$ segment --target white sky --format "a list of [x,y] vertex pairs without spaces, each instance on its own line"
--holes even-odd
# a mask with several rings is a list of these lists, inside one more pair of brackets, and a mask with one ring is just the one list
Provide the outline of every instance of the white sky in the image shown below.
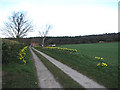
[[[51,36],[74,36],[85,35],[96,34],[111,33],[118,32],[118,0],[0,0],[0,28],[3,27],[3,21],[4,23],[7,19],[7,17],[11,15],[11,12],[16,11],[27,11],[27,15],[29,19],[33,21],[34,27],[34,32],[29,33],[28,36],[32,37],[37,36],[39,36],[38,31],[39,31],[41,26],[49,23],[49,24],[53,25],[53,29],[50,30],[48,35]],[[4,37],[1,33],[0,36],[0,37]]]

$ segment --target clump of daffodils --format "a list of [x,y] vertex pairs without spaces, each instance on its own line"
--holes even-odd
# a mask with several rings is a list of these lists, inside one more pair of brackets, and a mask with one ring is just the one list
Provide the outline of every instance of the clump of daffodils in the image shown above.
[[105,67],[109,66],[107,64],[103,62],[103,58],[99,57],[95,57],[95,59],[97,59],[99,63],[98,62],[97,66],[107,66]]
[[61,48],[59,47],[46,47],[44,48],[52,49],[56,49],[62,51],[73,52],[77,52],[77,50],[75,49]]
[[26,46],[22,49],[21,50],[18,55],[18,59],[24,63],[25,66],[26,63],[25,57],[26,55],[26,51],[28,47],[29,46]]
[[109,66],[105,63],[98,63],[97,66],[101,66],[99,65],[105,66]]

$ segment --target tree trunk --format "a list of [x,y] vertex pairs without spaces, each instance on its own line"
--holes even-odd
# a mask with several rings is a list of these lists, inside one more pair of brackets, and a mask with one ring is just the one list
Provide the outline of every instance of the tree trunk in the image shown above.
[[42,47],[44,47],[44,43],[45,39],[44,37],[42,40]]

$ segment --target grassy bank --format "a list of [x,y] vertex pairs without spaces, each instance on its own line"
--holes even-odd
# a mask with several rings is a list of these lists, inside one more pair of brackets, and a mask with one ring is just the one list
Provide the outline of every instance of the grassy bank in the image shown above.
[[[3,88],[37,88],[37,84],[36,86],[35,83],[37,80],[37,78],[35,70],[32,59],[31,58],[31,54],[29,50],[29,48],[27,48],[26,53],[25,60],[27,60],[27,63],[24,65],[23,63],[19,63],[19,61],[17,57],[18,52],[25,46],[23,45],[22,47],[20,43],[19,45],[19,42],[17,42],[18,44],[16,45],[16,42],[12,41],[7,41],[7,45],[6,42],[4,44],[6,48],[2,47],[4,48],[2,48],[4,52],[3,55],[4,57],[1,58],[7,57],[6,58],[7,59],[2,59],[5,60],[3,65],[2,66],[2,70],[3,72],[2,81],[3,79],[2,84]],[[5,55],[5,52],[6,54],[8,52],[9,54],[7,55],[9,56]],[[10,51],[9,53],[8,51],[9,51]],[[12,55],[13,54],[15,55]],[[11,58],[8,58],[9,57]]]
[[54,76],[57,81],[64,87],[62,88],[82,88],[83,90],[85,89],[81,87],[83,86],[80,86],[77,82],[72,79],[58,68],[49,61],[44,57],[40,54],[38,52],[34,51],[35,53],[40,59],[48,69]]
[[113,66],[111,63],[109,66],[109,63],[107,67],[103,67],[101,68],[97,67],[97,65],[98,61],[93,58],[88,56],[89,55],[84,55],[79,53],[75,54],[62,52],[62,51],[47,49],[38,47],[34,47],[37,49],[47,54],[65,64],[66,64],[71,67],[84,74],[90,78],[91,78],[101,84],[109,88],[117,88],[118,86],[118,68],[116,64],[116,67],[114,63]]

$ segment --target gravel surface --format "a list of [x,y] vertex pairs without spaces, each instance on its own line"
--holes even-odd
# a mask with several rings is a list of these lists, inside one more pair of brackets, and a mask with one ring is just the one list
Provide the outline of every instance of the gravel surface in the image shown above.
[[30,50],[33,58],[37,73],[38,79],[38,87],[41,88],[62,88],[62,86],[56,81],[54,77],[51,73],[45,66],[41,61],[35,54],[32,50],[30,47]]

